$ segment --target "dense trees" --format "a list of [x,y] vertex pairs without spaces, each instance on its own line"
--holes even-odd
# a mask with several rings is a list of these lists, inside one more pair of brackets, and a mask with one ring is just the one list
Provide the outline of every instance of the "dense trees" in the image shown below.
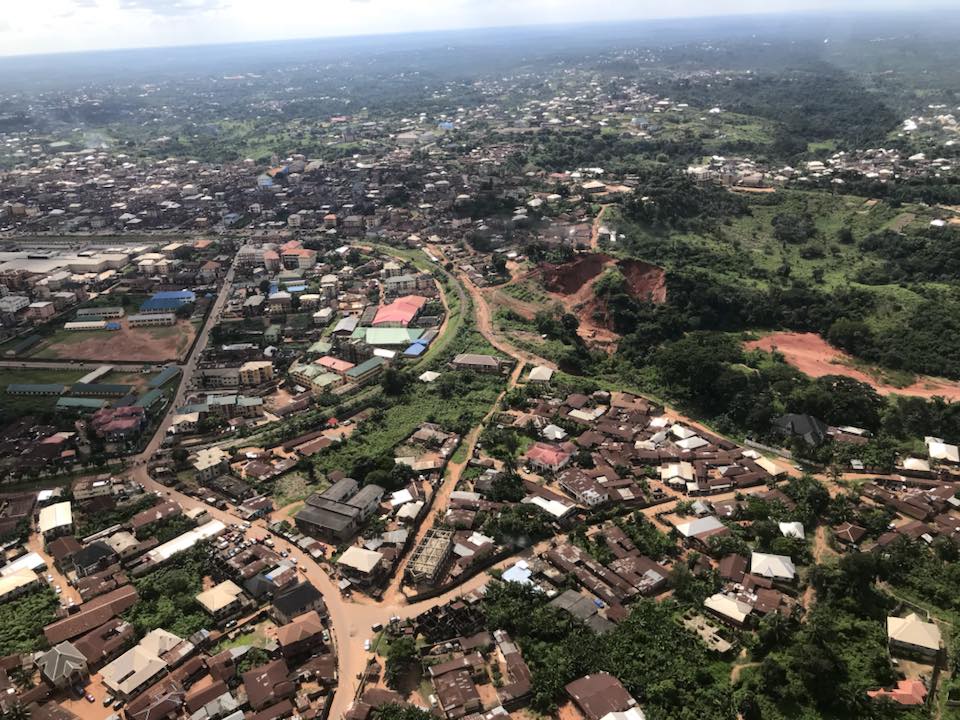
[[5,656],[17,653],[29,653],[45,648],[47,644],[42,631],[44,626],[55,620],[58,603],[57,597],[50,588],[45,588],[0,605],[0,654]]
[[406,672],[413,668],[419,657],[417,652],[415,640],[411,637],[405,636],[393,640],[390,644],[387,651],[385,665],[384,679],[388,687],[395,690],[398,688],[401,679]]
[[491,585],[483,601],[489,628],[504,628],[518,641],[533,672],[533,707],[539,712],[551,712],[563,698],[563,685],[583,675],[602,670],[615,675],[638,700],[651,720],[710,718],[716,720],[735,717],[736,713],[728,687],[729,668],[726,663],[711,660],[697,638],[680,627],[673,618],[678,606],[671,601],[659,602],[643,600],[631,606],[630,616],[612,631],[598,637],[568,614],[547,605],[547,597],[525,586],[508,583]]

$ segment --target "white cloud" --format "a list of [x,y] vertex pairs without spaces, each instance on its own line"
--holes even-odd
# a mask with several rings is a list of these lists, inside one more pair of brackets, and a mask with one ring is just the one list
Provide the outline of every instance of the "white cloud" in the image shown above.
[[817,9],[836,11],[912,7],[911,0],[682,0],[670,4],[651,0],[621,0],[596,4],[581,0],[45,0],[37,1],[5,0],[0,28],[7,36],[0,45],[0,55],[128,47],[159,46],[418,31],[531,24],[615,21],[619,20]]

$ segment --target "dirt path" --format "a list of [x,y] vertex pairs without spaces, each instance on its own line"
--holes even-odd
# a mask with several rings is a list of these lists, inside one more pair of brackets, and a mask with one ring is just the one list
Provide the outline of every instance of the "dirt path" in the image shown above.
[[930,398],[939,395],[953,401],[960,400],[960,383],[947,380],[923,376],[918,377],[917,381],[907,387],[898,387],[889,384],[853,366],[854,358],[833,347],[817,334],[811,333],[779,332],[745,344],[747,350],[758,349],[768,352],[776,351],[784,355],[786,361],[808,376],[816,378],[828,375],[843,375],[871,385],[882,395],[896,394]]
[[[433,528],[440,516],[446,511],[451,493],[455,490],[464,471],[468,466],[483,430],[491,418],[499,411],[503,399],[507,392],[516,385],[525,365],[523,362],[518,362],[511,374],[506,389],[499,394],[490,409],[478,425],[472,429],[463,441],[467,451],[461,462],[449,462],[446,468],[445,477],[434,498],[431,513],[419,526],[412,548],[416,547],[423,539],[429,530]],[[412,552],[403,558],[383,596],[383,603],[392,603],[405,601],[405,596],[402,591],[403,577]]]
[[591,249],[597,252],[599,245],[599,232],[602,224],[603,218],[609,206],[607,205],[602,205],[599,211],[593,222],[591,236]]

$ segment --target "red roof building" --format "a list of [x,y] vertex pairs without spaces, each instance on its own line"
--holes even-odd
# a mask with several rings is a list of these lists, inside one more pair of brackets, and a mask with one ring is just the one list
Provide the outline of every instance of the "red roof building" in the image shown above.
[[428,299],[422,296],[411,295],[402,297],[387,305],[381,306],[375,315],[372,326],[406,327],[420,314]]

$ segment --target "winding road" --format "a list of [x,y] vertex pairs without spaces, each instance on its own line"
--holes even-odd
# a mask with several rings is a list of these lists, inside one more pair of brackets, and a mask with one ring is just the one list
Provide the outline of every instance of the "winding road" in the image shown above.
[[[358,678],[362,675],[371,655],[363,648],[364,641],[373,635],[371,627],[386,623],[393,617],[410,618],[480,587],[489,580],[489,572],[481,573],[443,595],[410,605],[400,587],[405,559],[380,602],[366,597],[351,599],[343,597],[325,566],[286,541],[275,537],[275,549],[285,551],[295,558],[304,576],[322,593],[329,615],[329,625],[335,640],[339,682],[329,717],[339,720],[349,708],[360,686]],[[506,392],[517,384],[526,365],[545,365],[555,369],[555,364],[534,354],[515,347],[494,329],[488,305],[481,291],[461,273],[455,276],[438,265],[453,283],[466,311],[464,288],[470,294],[478,331],[500,352],[514,359],[516,363],[508,383],[482,420],[465,438],[467,452],[465,461],[449,464],[430,513],[416,533],[419,540],[446,509],[447,500],[459,481],[485,425],[498,409]],[[147,489],[177,501],[186,509],[205,508],[210,516],[228,525],[241,523],[243,519],[230,510],[220,510],[195,498],[170,489],[152,479],[147,471],[147,462],[158,450],[172,421],[175,408],[182,404],[191,387],[201,353],[230,293],[235,269],[231,267],[218,296],[182,369],[183,375],[179,389],[156,433],[141,454],[135,457],[131,475]],[[642,510],[645,515],[655,521],[657,513],[671,510],[680,498],[676,495],[670,502]],[[263,537],[267,531],[267,520],[258,520],[246,533],[248,538]],[[501,568],[518,557],[532,555],[545,547],[543,543],[500,562]],[[429,247],[436,257],[444,257],[440,248]],[[692,422],[675,413],[670,414],[687,422]],[[719,495],[712,499],[723,500],[727,495]]]

